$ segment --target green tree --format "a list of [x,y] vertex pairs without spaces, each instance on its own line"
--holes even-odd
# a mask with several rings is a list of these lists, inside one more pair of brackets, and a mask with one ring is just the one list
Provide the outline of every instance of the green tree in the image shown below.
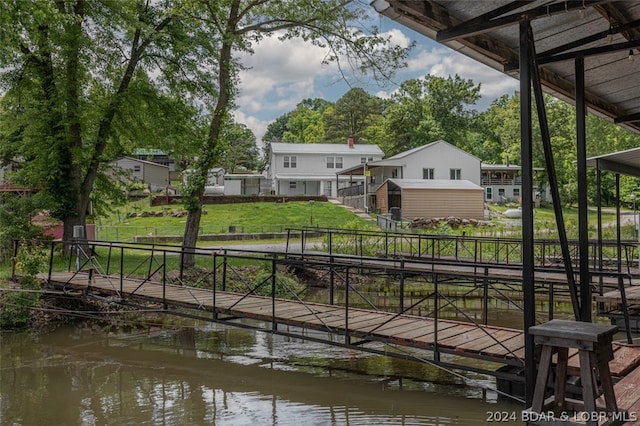
[[[125,151],[122,141],[144,134],[153,135],[152,128],[162,120],[147,113],[153,109],[139,109],[157,94],[161,76],[151,80],[148,75],[166,61],[174,60],[175,36],[183,33],[173,7],[164,2],[127,2],[72,0],[27,2],[20,0],[3,1],[0,31],[0,75],[6,89],[6,97],[16,104],[1,111],[3,123],[0,138],[4,158],[17,158],[23,160],[21,178],[48,195],[52,214],[64,222],[64,238],[70,239],[74,225],[85,225],[94,187],[104,165]],[[146,115],[145,120],[139,121],[133,111]],[[153,124],[142,133],[140,123]]]
[[294,110],[287,114],[286,130],[282,133],[282,141],[294,143],[317,143],[325,140],[325,133],[322,121],[322,112],[311,107],[303,102],[297,105]]
[[263,136],[262,140],[265,144],[266,148],[270,142],[279,142],[283,141],[283,136],[287,129],[287,124],[290,112],[280,116],[270,123],[267,127],[266,131]]
[[[238,68],[233,55],[240,52],[251,52],[264,36],[275,33],[282,39],[301,38],[308,42],[327,49],[328,53],[324,61],[338,61],[342,56],[351,59],[358,70],[367,71],[378,77],[387,77],[396,68],[403,65],[407,54],[406,49],[389,45],[389,39],[381,36],[376,29],[356,29],[357,22],[366,22],[371,12],[370,6],[355,2],[343,0],[315,0],[293,1],[271,0],[256,1],[240,0],[194,0],[188,12],[189,16],[201,23],[203,30],[212,33],[207,41],[215,46],[215,76],[212,101],[209,105],[211,116],[207,139],[202,145],[195,167],[195,184],[185,197],[188,214],[183,241],[185,247],[195,247],[202,210],[202,199],[207,172],[218,160],[218,144],[236,93]],[[183,260],[187,266],[194,264],[194,257],[188,254]]]
[[423,78],[409,80],[402,83],[392,98],[392,103],[384,112],[387,143],[382,147],[386,154],[391,155],[420,146],[438,139],[443,139],[466,150],[471,145],[470,141],[476,141],[480,137],[473,133],[473,127],[477,113],[469,108],[480,99],[480,86],[475,84],[470,80],[465,80],[457,76],[444,78],[427,75]]
[[234,123],[225,128],[221,137],[223,141],[222,145],[223,149],[221,164],[228,173],[235,173],[239,167],[243,167],[249,170],[255,170],[259,164],[259,158],[258,149],[256,143],[256,138],[252,131],[242,124]]
[[349,137],[353,137],[356,143],[363,142],[362,138],[362,134],[364,130],[375,122],[376,118],[382,114],[383,103],[381,99],[370,95],[363,88],[352,88],[337,101],[333,107],[326,110],[323,118],[328,140],[335,143],[340,143],[345,141]]
[[425,101],[426,108],[433,121],[438,124],[441,131],[441,137],[448,142],[465,149],[465,142],[476,112],[469,108],[480,99],[480,85],[475,85],[472,80],[465,80],[457,75],[444,78],[427,75],[424,80],[427,94]]

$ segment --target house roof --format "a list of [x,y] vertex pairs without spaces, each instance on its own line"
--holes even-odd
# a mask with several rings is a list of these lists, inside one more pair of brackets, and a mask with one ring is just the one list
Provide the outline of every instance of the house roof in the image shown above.
[[640,93],[638,89],[639,61],[633,63],[628,60],[639,55],[640,39],[640,1],[597,1],[593,0],[571,1],[547,0],[522,1],[502,0],[471,1],[465,0],[430,1],[400,0],[375,0],[370,4],[380,13],[469,57],[515,78],[519,78],[519,24],[523,17],[531,21],[532,34],[536,51],[535,58],[540,70],[540,80],[544,91],[571,103],[575,103],[577,81],[575,59],[584,58],[585,102],[589,111],[636,132],[640,132]]
[[[401,160],[423,150],[428,149],[436,145],[440,144],[444,144],[459,151],[464,154],[472,157],[477,158],[471,154],[443,140],[438,140],[433,142],[405,151],[388,158],[382,161],[388,161]],[[397,162],[397,164],[402,164],[401,162]]]
[[628,175],[635,177],[640,177],[640,148],[635,148],[627,150],[603,155],[591,157],[587,159],[587,166],[593,167],[601,170]]
[[[494,171],[517,171],[521,170],[521,166],[519,165],[507,164],[509,165],[499,164],[489,164],[481,163],[481,170]],[[540,171],[545,170],[541,167],[533,167],[533,170]]]
[[397,179],[391,178],[384,181],[393,186],[403,189],[446,189],[450,190],[453,189],[476,190],[485,191],[482,187],[475,184],[467,180],[454,180],[432,179]]
[[383,152],[377,145],[367,144],[355,144],[351,148],[347,143],[341,144],[313,143],[289,143],[273,142],[270,144],[272,153],[285,154],[336,154],[373,155],[384,156]]
[[[438,140],[400,153],[388,158],[370,162],[366,164],[367,169],[371,169],[379,167],[392,166],[401,166],[405,164],[404,160],[411,155],[439,144],[444,144],[459,151],[464,154],[477,159],[478,158],[457,147],[443,140]],[[350,175],[363,175],[365,165],[361,164],[345,169],[337,174]]]
[[[330,175],[323,175],[295,174],[297,175],[291,174],[286,173],[284,174],[276,174],[275,178],[278,180],[287,181],[327,181],[336,179],[336,174]],[[347,176],[337,176],[341,180],[348,180]],[[359,179],[362,180],[363,178]]]
[[123,156],[125,157],[121,157],[118,161],[122,160],[126,160],[134,162],[151,166],[156,167],[168,169],[169,167],[166,165],[161,164],[154,162],[140,159],[131,157]]
[[155,155],[160,156],[164,156],[168,155],[165,151],[158,149],[152,149],[138,148],[133,150],[133,155],[139,155],[148,156]]

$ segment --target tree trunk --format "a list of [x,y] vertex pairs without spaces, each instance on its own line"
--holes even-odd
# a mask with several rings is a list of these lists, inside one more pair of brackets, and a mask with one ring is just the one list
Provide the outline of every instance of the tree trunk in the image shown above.
[[233,0],[229,14],[229,18],[220,52],[218,74],[218,83],[219,95],[212,115],[206,144],[205,144],[196,164],[197,188],[192,188],[185,201],[187,208],[188,214],[183,241],[183,251],[187,249],[183,256],[182,267],[192,267],[195,263],[195,255],[192,250],[196,245],[202,210],[202,199],[208,175],[208,170],[214,166],[219,157],[216,152],[219,142],[219,137],[226,120],[232,97],[233,90],[232,71],[233,66],[232,55],[232,41],[236,33],[239,17],[240,0]]
[[183,250],[181,267],[193,267],[195,264],[195,252],[193,249],[196,245],[202,212],[202,203],[200,202],[195,209],[189,211],[186,222],[182,248]]

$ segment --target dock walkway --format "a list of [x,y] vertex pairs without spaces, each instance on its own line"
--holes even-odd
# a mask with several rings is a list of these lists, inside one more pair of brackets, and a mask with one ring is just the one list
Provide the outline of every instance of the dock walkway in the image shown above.
[[[169,307],[191,309],[215,319],[219,316],[229,316],[233,318],[246,318],[267,322],[323,331],[354,338],[428,350],[481,359],[495,363],[522,367],[524,363],[524,335],[522,330],[411,315],[284,299],[222,291],[218,291],[125,278],[115,275],[94,275],[90,277],[88,273],[53,272],[47,284],[54,289],[114,297],[132,302],[151,302]],[[610,364],[612,375],[622,377],[640,364],[640,348],[632,345],[614,344],[614,359]],[[578,375],[579,363],[576,350],[569,354],[569,369]]]

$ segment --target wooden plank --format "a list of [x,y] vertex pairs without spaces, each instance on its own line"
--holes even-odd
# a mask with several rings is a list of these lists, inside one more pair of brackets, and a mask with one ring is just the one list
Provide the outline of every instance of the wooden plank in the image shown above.
[[390,334],[399,334],[409,326],[410,331],[414,325],[416,320],[414,318],[398,317],[391,317],[386,319],[386,323],[383,323],[383,325],[376,325],[369,328],[363,327],[362,326],[362,330],[366,333],[373,333],[376,335],[380,335],[387,336]]
[[437,330],[434,330],[432,338],[431,335],[418,337],[414,339],[417,342],[427,342],[428,340],[432,342],[437,332],[437,340],[438,344],[444,339],[449,337],[456,336],[463,334],[473,329],[475,326],[469,326],[461,324],[455,324],[452,326],[444,329],[439,326],[447,323],[442,324],[438,323]]
[[614,359],[608,363],[612,376],[623,376],[628,374],[632,370],[636,369],[640,364],[640,346],[636,345],[628,345],[614,344],[615,351],[614,352]]
[[[523,359],[524,353],[524,335],[521,334],[490,346],[480,351],[480,353],[487,356],[494,356],[497,358],[506,357]],[[518,353],[522,350],[522,354]]]
[[425,336],[433,332],[433,322],[427,321],[422,321],[415,319],[409,322],[399,319],[395,319],[392,323],[397,323],[397,327],[388,327],[384,329],[377,330],[372,333],[375,335],[382,336],[393,339],[395,341],[412,341],[419,337]]
[[[635,411],[636,414],[640,414],[640,372],[640,368],[636,368],[614,385],[614,392],[616,396],[617,404],[619,409],[628,410],[633,413],[634,408],[639,411]],[[600,397],[597,402],[604,404]]]
[[491,346],[503,341],[510,339],[517,336],[521,335],[521,333],[516,331],[510,330],[501,330],[493,331],[484,332],[484,336],[480,337],[474,341],[469,343],[465,344],[465,350],[473,352],[480,352]]
[[487,330],[481,327],[478,327],[473,330],[459,336],[455,336],[448,338],[439,341],[437,344],[456,348],[456,350],[478,353],[487,346],[495,344],[505,339],[507,339],[513,336],[513,332],[506,330]]
[[[345,321],[345,314],[343,310],[330,318],[323,321],[325,325],[343,330],[345,329],[346,322]],[[371,321],[371,313],[367,314],[366,312],[349,312],[349,326],[351,329],[351,321],[359,322],[367,322]]]

